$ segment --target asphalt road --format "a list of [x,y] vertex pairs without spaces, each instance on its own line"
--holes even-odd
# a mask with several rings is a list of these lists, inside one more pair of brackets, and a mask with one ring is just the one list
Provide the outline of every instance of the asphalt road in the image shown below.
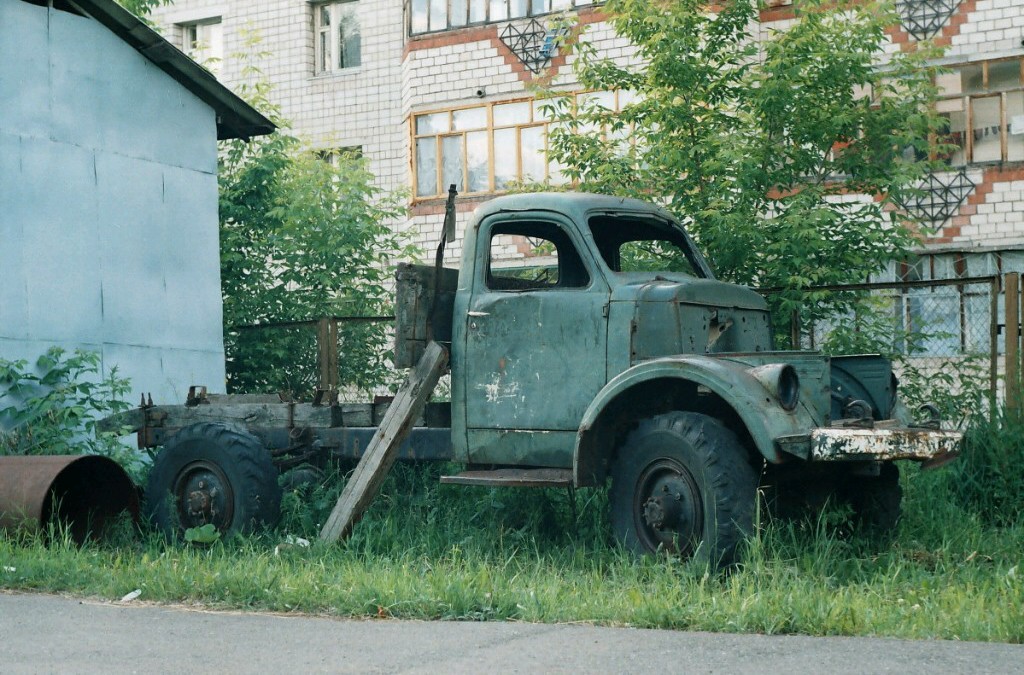
[[1024,646],[943,641],[910,641],[867,638],[814,638],[802,636],[731,635],[569,625],[372,620],[356,621],[314,617],[209,611],[132,603],[122,604],[48,596],[0,593],[0,673],[241,672],[305,673],[316,672],[461,673],[465,672],[706,673],[961,673],[1024,673]]

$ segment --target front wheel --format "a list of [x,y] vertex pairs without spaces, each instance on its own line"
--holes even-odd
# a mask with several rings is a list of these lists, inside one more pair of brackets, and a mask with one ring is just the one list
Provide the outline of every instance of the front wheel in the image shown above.
[[219,423],[201,423],[182,429],[162,448],[153,465],[146,490],[146,512],[152,523],[169,538],[180,538],[188,529],[211,524],[224,535],[250,531],[262,525],[273,526],[280,518],[281,489],[278,484],[278,473],[271,460],[270,454],[254,436]]
[[614,535],[626,548],[638,554],[652,553],[660,550],[714,565],[729,564],[734,560],[737,545],[753,531],[757,476],[747,459],[747,453],[734,434],[713,418],[693,412],[672,412],[645,420],[627,437],[612,468],[612,486],[610,495],[611,521]]

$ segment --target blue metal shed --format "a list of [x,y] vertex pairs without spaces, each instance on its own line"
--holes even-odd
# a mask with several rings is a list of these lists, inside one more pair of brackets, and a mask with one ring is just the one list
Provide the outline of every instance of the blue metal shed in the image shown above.
[[189,384],[207,384],[212,391],[224,391],[224,361],[217,208],[217,138],[245,138],[271,132],[275,126],[138,19],[110,0],[38,3],[25,0],[0,0],[0,255],[0,358],[33,360],[52,345],[99,351],[105,371],[114,365],[133,382],[136,400],[143,389],[160,402],[182,402]]

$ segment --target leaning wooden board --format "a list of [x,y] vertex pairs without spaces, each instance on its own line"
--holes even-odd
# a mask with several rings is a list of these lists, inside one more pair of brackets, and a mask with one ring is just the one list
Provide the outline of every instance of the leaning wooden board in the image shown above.
[[333,542],[348,536],[374,498],[396,458],[397,451],[425,406],[428,397],[436,386],[448,363],[448,352],[438,343],[431,341],[420,360],[400,389],[332,511],[320,534],[322,541]]

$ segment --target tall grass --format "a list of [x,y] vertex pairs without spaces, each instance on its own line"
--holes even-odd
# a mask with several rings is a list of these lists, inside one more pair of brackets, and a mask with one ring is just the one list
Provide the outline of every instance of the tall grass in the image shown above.
[[[1018,422],[1004,418],[975,426],[964,457],[948,468],[922,473],[913,465],[903,466],[905,516],[892,542],[843,534],[841,511],[827,511],[801,522],[773,522],[766,515],[757,536],[747,544],[737,569],[718,574],[665,557],[636,559],[609,545],[604,491],[581,491],[575,518],[564,491],[439,486],[440,466],[398,466],[350,541],[327,547],[314,538],[336,497],[341,481],[328,481],[305,494],[286,497],[284,522],[278,532],[217,543],[209,548],[175,547],[154,536],[125,533],[119,540],[77,548],[56,535],[47,548],[40,538],[0,538],[0,587],[75,593],[116,599],[138,587],[142,600],[204,604],[208,606],[368,617],[577,622],[714,631],[1024,641],[1024,527],[1018,518],[1024,493],[987,490],[993,483],[1017,485],[1024,473]],[[971,468],[979,464],[1002,470],[976,479]],[[289,534],[314,540],[308,548],[284,542]]]

